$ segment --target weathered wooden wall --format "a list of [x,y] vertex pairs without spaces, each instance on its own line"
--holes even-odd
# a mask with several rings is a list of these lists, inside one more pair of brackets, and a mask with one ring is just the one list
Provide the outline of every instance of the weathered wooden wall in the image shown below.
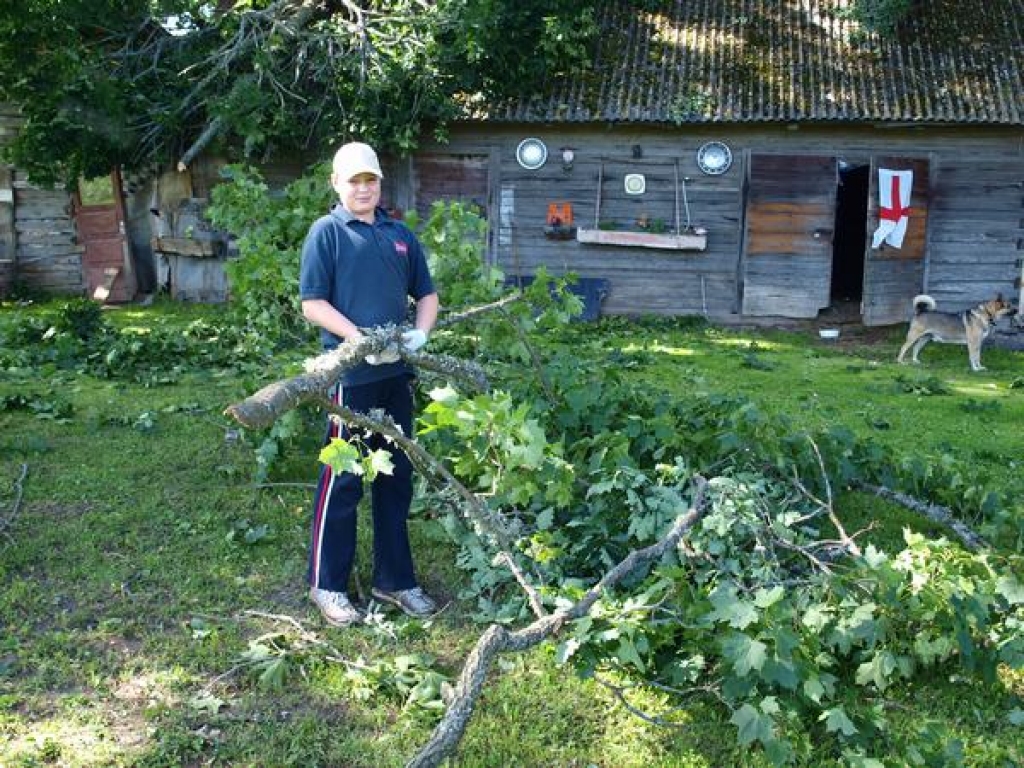
[[[949,308],[969,306],[999,291],[1011,295],[1024,251],[1024,130],[978,126],[920,127],[801,125],[757,127],[732,126],[670,127],[493,125],[455,127],[447,145],[425,145],[420,152],[433,162],[442,154],[489,158],[488,205],[491,230],[490,256],[508,273],[532,274],[542,264],[555,273],[572,271],[584,276],[609,278],[612,287],[602,309],[608,314],[703,314],[716,319],[742,319],[743,277],[748,257],[743,236],[748,206],[746,182],[749,159],[753,154],[776,154],[835,157],[837,161],[864,164],[892,156],[929,161],[925,268],[911,294],[925,290]],[[676,169],[686,181],[691,222],[708,230],[706,251],[665,251],[581,243],[545,238],[544,227],[549,202],[571,202],[576,225],[592,227],[597,219],[627,225],[644,215],[674,225],[673,181]],[[706,176],[696,167],[695,152],[708,140],[722,140],[732,148],[733,166],[723,176]],[[528,135],[542,139],[550,152],[545,166],[533,171],[522,169],[515,160],[516,145]],[[622,176],[629,171],[646,175],[648,192],[639,198],[625,195]],[[781,276],[780,287],[800,292],[808,275],[797,271]],[[417,206],[415,184],[396,189],[406,207]],[[563,170],[560,148],[572,146],[576,157],[572,170]],[[598,178],[602,179],[598,212]]]
[[[24,172],[8,167],[0,169],[0,293],[7,293],[16,283],[43,293],[79,295],[84,290],[81,260],[81,247],[76,244],[70,197],[64,188],[43,189],[33,185]],[[21,120],[18,109],[6,104],[0,104],[0,145],[7,145],[15,136]]]
[[35,291],[57,295],[81,295],[84,290],[82,262],[83,247],[77,244],[70,195],[63,187],[45,189],[34,186],[23,172],[15,170],[14,197],[16,240],[16,275],[18,282]]
[[991,297],[999,291],[1010,295],[1014,293],[1012,282],[1022,273],[1016,262],[1024,256],[1024,136],[1019,132],[1015,141],[1008,142],[1001,148],[966,149],[960,153],[953,148],[939,156],[938,182],[933,185],[929,225],[928,259],[926,265],[926,281],[928,292],[943,306],[960,308]]

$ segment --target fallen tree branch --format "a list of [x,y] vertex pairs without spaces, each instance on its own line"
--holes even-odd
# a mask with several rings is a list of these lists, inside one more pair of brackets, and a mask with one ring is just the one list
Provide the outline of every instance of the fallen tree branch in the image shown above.
[[499,550],[498,557],[508,568],[527,595],[533,611],[538,617],[546,615],[539,593],[530,583],[512,555],[512,535],[499,516],[483,503],[468,489],[439,461],[412,439],[405,435],[389,414],[384,413],[373,417],[337,404],[325,398],[321,403],[323,408],[350,426],[378,433],[398,446],[424,476],[454,491],[464,503],[459,507],[473,523],[480,534]]
[[[687,690],[683,690],[654,681],[645,681],[641,684],[628,686],[619,686],[603,678],[598,674],[593,674],[594,681],[612,693],[622,706],[629,712],[643,721],[659,727],[678,729],[690,729],[701,726],[698,722],[676,722],[668,719],[663,715],[652,715],[642,710],[628,700],[627,694],[628,690],[645,686],[667,693],[682,697],[700,694],[715,698],[720,703],[725,704],[721,694],[715,689],[721,684],[721,680],[715,680],[713,684],[702,686],[697,686]],[[687,708],[688,704],[684,703],[667,710],[667,713],[680,712]]]
[[845,549],[858,557],[861,553],[861,549],[854,539],[848,535],[840,520],[835,512],[830,480],[822,457],[816,442],[808,436],[808,440],[815,455],[818,466],[820,470],[826,493],[826,500],[819,500],[800,482],[799,476],[794,478],[795,485],[805,496],[824,509],[840,537],[840,541]]
[[475,307],[456,313],[451,313],[438,320],[436,327],[440,328],[455,324],[482,314],[501,309],[510,304],[523,299],[523,294],[518,291],[492,303]]
[[516,332],[520,342],[527,351],[530,356],[539,384],[548,400],[552,402],[555,398],[554,393],[544,369],[544,366],[535,347],[530,341],[522,325],[518,322],[502,307],[499,310],[504,317],[508,320]]
[[[450,356],[408,352],[401,348],[401,326],[387,325],[372,329],[363,329],[364,338],[355,343],[347,342],[308,361],[306,366],[307,372],[289,379],[273,382],[239,403],[228,406],[224,412],[247,428],[262,428],[270,425],[284,413],[302,403],[325,394],[344,372],[358,364],[369,354],[378,353],[388,346],[396,347],[403,359],[420,369],[449,376],[477,391],[490,391],[489,382],[483,369],[477,364]],[[436,324],[439,329],[485,313],[502,310],[507,304],[522,299],[522,293],[516,292],[495,302],[447,315]]]
[[0,534],[8,536],[7,529],[11,527],[19,513],[24,493],[24,489],[23,484],[28,472],[28,463],[23,463],[20,468],[19,474],[13,485],[15,496],[12,504],[10,513],[5,517],[0,517]]
[[954,517],[949,508],[917,499],[907,494],[884,487],[862,482],[857,482],[856,487],[869,491],[880,497],[897,503],[904,507],[925,517],[929,520],[953,531],[967,547],[973,550],[987,548],[988,544],[964,522]]
[[678,517],[668,533],[656,543],[641,550],[634,550],[607,573],[575,604],[538,619],[520,630],[510,631],[499,625],[492,625],[484,633],[468,656],[456,686],[453,700],[427,743],[408,764],[406,768],[430,768],[440,765],[457,747],[467,727],[492,662],[499,653],[526,650],[556,634],[568,623],[587,615],[600,597],[626,577],[656,561],[673,549],[677,548],[684,535],[700,518],[703,512],[707,482],[704,478],[696,477],[694,501],[689,510]]
[[307,401],[323,397],[347,370],[362,362],[367,355],[380,352],[389,346],[394,346],[405,360],[420,368],[443,373],[472,387],[486,391],[489,387],[486,376],[481,368],[473,363],[449,357],[402,351],[400,344],[401,329],[393,325],[364,331],[364,337],[355,343],[347,342],[307,362],[307,371],[292,378],[273,382],[240,402],[228,406],[223,412],[248,428],[261,428],[269,426],[286,412]]

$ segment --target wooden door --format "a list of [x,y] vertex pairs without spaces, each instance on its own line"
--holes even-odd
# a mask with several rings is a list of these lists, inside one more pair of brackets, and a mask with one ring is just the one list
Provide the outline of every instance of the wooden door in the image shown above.
[[480,216],[486,217],[488,208],[489,174],[489,158],[485,155],[450,155],[426,153],[414,156],[414,200],[417,211],[423,219],[429,215],[431,205],[438,200],[457,200],[474,205]]
[[[927,234],[929,175],[929,160],[880,156],[873,159],[870,179],[863,301],[863,320],[865,325],[885,325],[906,321],[911,313],[912,298],[923,290]],[[907,230],[900,249],[884,244],[878,249],[871,248],[871,238],[878,225],[879,216],[878,168],[914,171]]]
[[829,304],[832,262],[832,238],[838,182],[838,163],[834,156],[782,155],[753,154],[748,165],[742,311],[743,315],[812,318]]
[[116,302],[132,301],[136,292],[136,280],[126,230],[120,175],[116,170],[108,177],[100,177],[81,181],[74,197],[76,227],[79,244],[83,247],[82,262],[83,276],[87,296],[103,301]]

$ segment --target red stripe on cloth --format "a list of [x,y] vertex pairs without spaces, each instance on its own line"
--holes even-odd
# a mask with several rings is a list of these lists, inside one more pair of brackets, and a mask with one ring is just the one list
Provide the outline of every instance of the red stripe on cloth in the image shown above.
[[882,220],[898,222],[901,218],[910,214],[911,208],[902,206],[900,193],[901,179],[899,175],[893,175],[891,180],[890,207],[881,207],[879,215]]

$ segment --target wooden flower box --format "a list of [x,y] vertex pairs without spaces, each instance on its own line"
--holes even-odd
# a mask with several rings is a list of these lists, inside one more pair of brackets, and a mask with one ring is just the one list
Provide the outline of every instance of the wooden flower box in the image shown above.
[[684,250],[705,251],[708,237],[705,233],[661,234],[642,232],[578,228],[576,232],[576,240],[583,244],[628,246],[672,250]]

